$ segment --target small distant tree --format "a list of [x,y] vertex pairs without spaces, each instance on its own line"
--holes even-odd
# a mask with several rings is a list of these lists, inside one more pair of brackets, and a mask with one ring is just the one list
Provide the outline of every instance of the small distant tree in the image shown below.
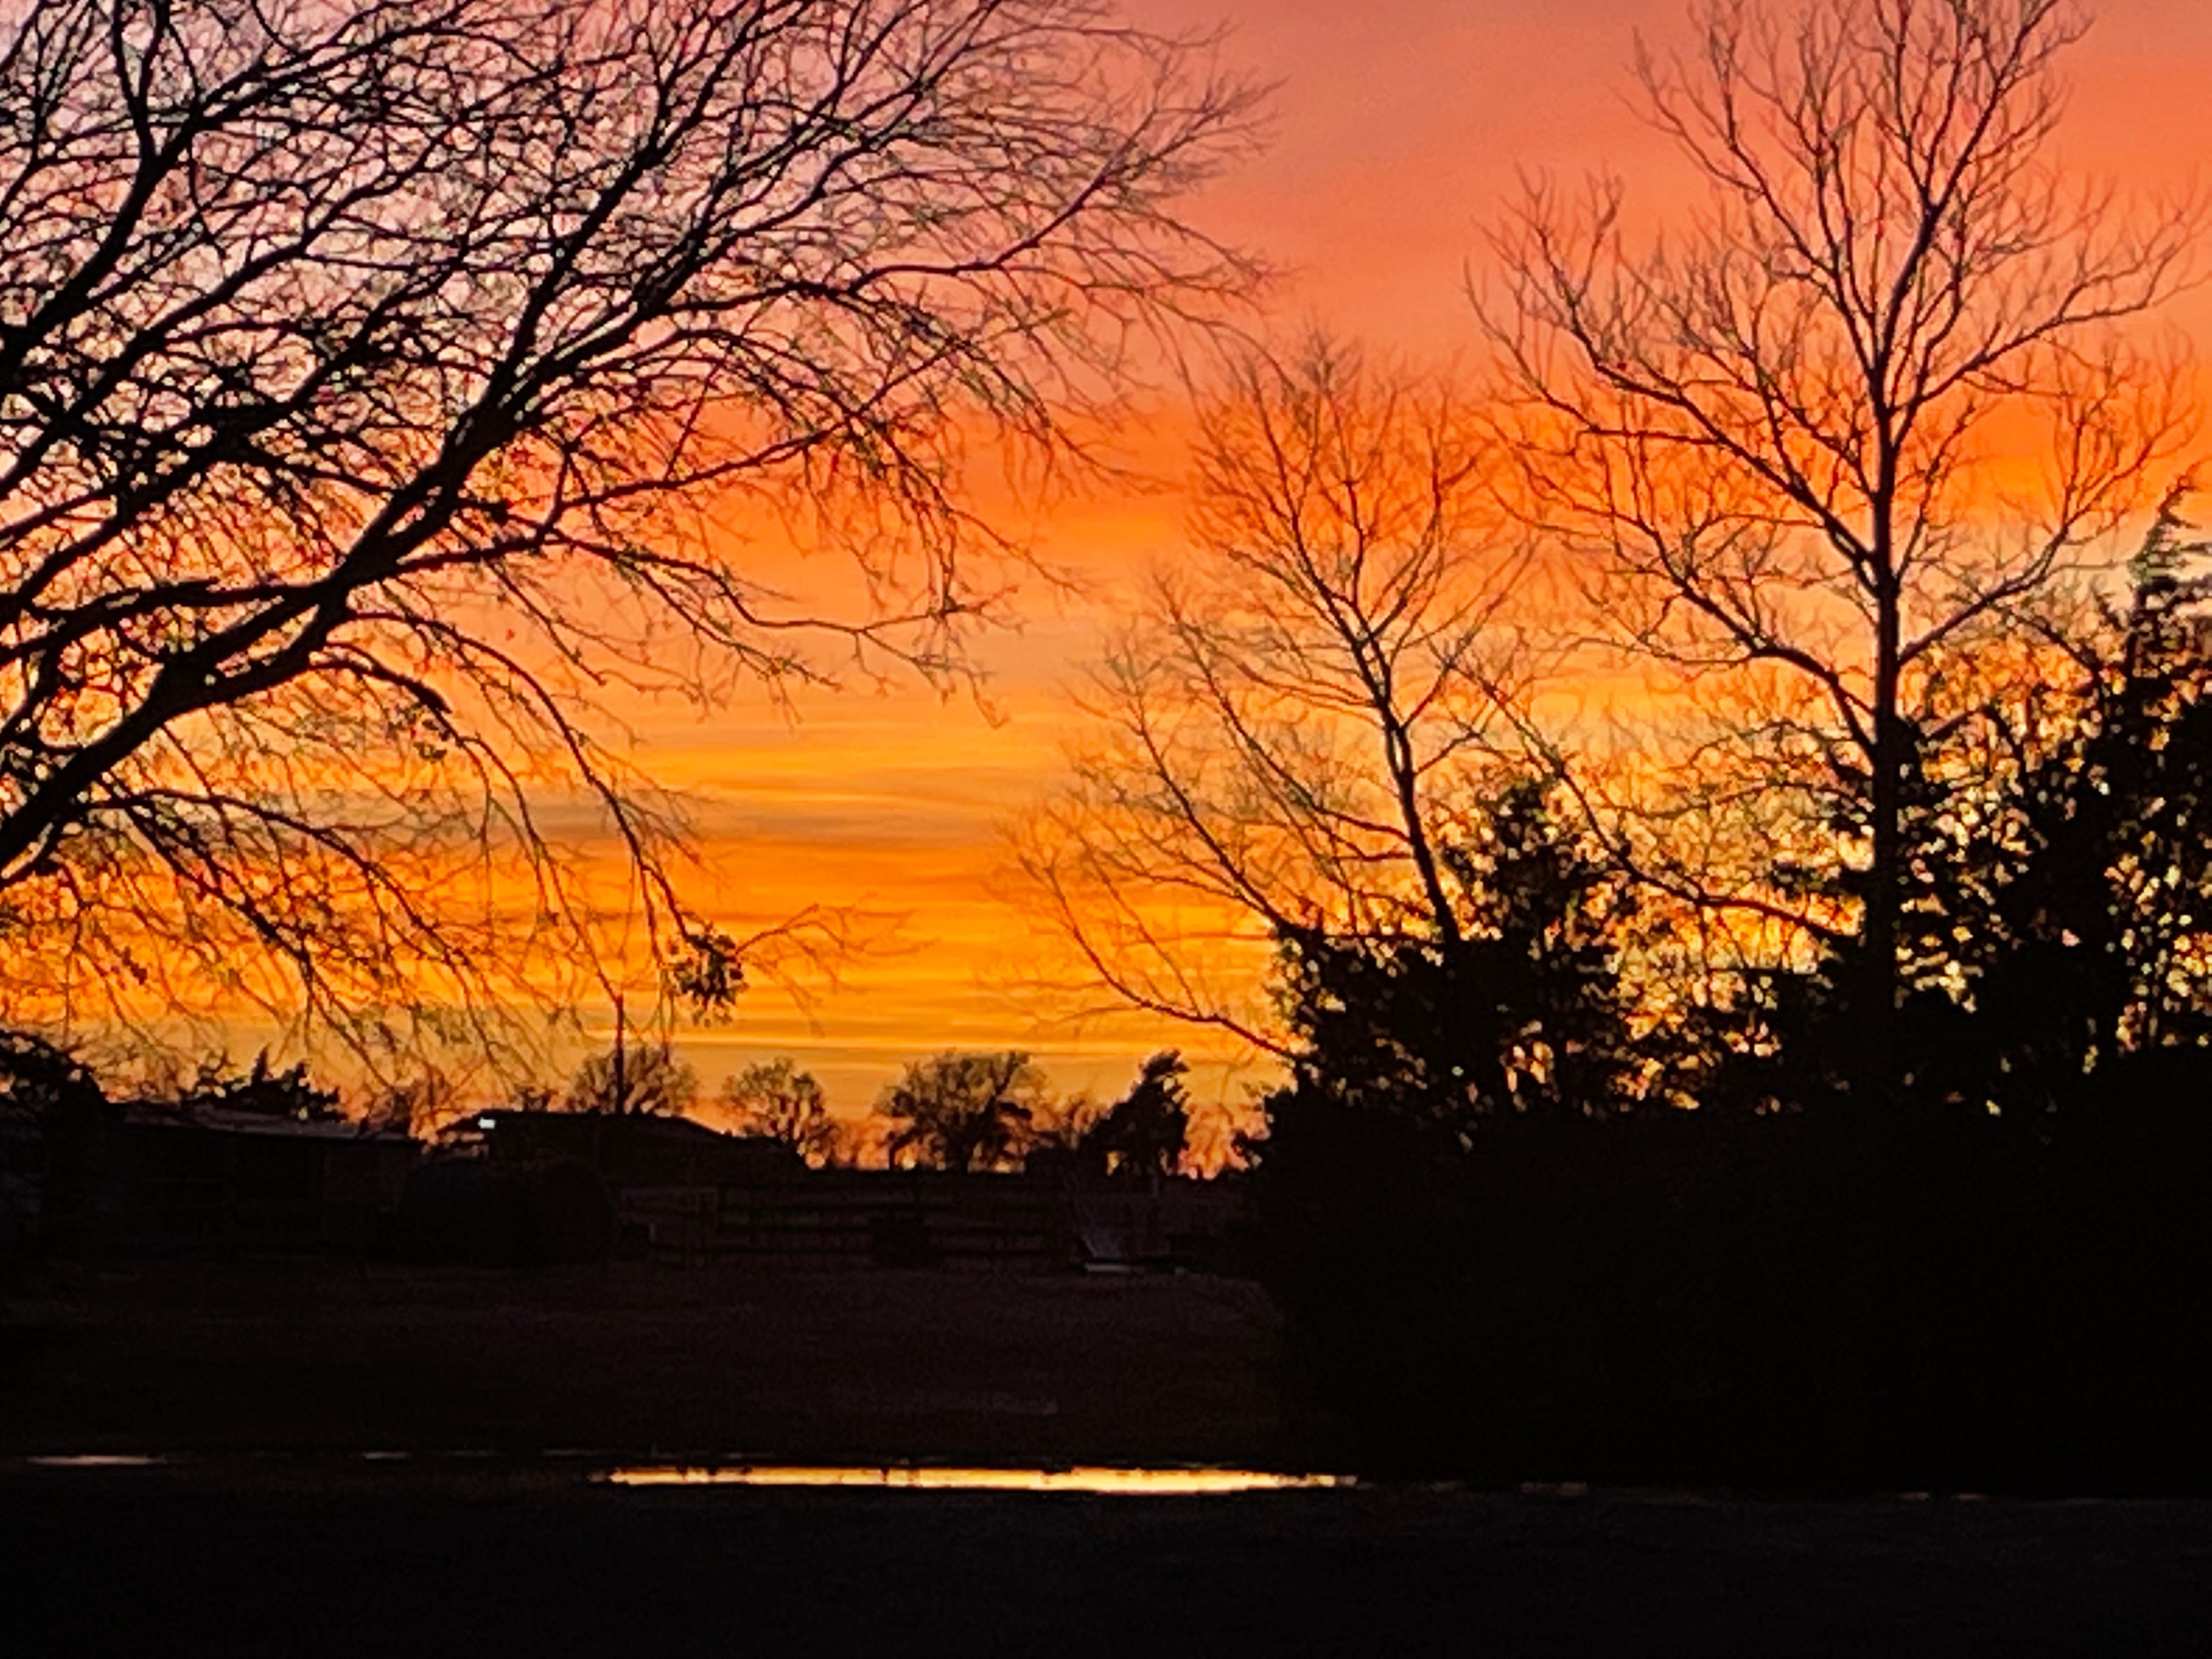
[[1189,1120],[1188,1092],[1183,1081],[1189,1068],[1178,1050],[1168,1049],[1148,1057],[1129,1091],[1085,1131],[1081,1146],[1094,1153],[1109,1174],[1133,1177],[1176,1173],[1187,1150]]
[[893,1164],[970,1172],[1018,1168],[1033,1140],[1035,1127],[1048,1109],[1045,1079],[1027,1054],[1021,1052],[945,1053],[908,1066],[900,1082],[884,1091],[875,1110],[892,1125],[885,1143]]
[[830,1113],[823,1087],[808,1073],[798,1070],[789,1057],[751,1065],[726,1079],[715,1102],[719,1112],[738,1133],[778,1140],[797,1152],[811,1165],[817,1167],[836,1161],[847,1141],[843,1127]]
[[693,1069],[676,1059],[667,1048],[632,1044],[586,1059],[571,1079],[565,1103],[568,1110],[629,1115],[682,1115],[688,1111],[697,1100],[698,1083]]

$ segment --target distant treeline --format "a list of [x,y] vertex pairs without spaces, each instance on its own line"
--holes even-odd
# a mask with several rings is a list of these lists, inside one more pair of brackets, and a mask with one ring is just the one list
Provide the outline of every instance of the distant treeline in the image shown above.
[[[729,1076],[712,1097],[702,1097],[696,1073],[663,1044],[627,1042],[582,1060],[562,1087],[526,1084],[474,1105],[436,1071],[367,1090],[349,1108],[340,1090],[317,1081],[305,1060],[280,1068],[265,1050],[242,1070],[222,1060],[204,1060],[190,1075],[132,1089],[131,1100],[143,1109],[191,1117],[212,1112],[303,1123],[344,1121],[432,1139],[485,1104],[534,1111],[692,1117],[729,1133],[778,1141],[811,1165],[867,1164],[975,1173],[1015,1170],[1046,1153],[1089,1175],[1177,1174],[1190,1156],[1190,1105],[1181,1053],[1164,1049],[1145,1060],[1127,1091],[1111,1103],[1053,1093],[1043,1070],[1022,1051],[947,1051],[905,1066],[898,1080],[881,1091],[866,1121],[836,1116],[820,1083],[787,1057],[752,1064]],[[109,1103],[116,1091],[70,1051],[30,1033],[0,1033],[0,1107],[28,1127],[71,1106]]]

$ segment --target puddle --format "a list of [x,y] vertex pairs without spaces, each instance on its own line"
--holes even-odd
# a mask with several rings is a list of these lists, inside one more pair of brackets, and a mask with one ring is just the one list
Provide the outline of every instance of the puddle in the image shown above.
[[24,1460],[31,1465],[42,1468],[71,1469],[144,1468],[161,1466],[166,1460],[157,1455],[133,1454],[80,1454],[76,1455],[33,1455]]
[[[623,1486],[743,1486],[788,1488],[868,1488],[896,1490],[1050,1492],[1140,1496],[1223,1494],[1347,1487],[1357,1483],[1352,1475],[1293,1474],[1210,1467],[1118,1467],[1017,1468],[702,1463],[612,1464],[606,1454],[565,1450],[517,1460],[483,1449],[449,1449],[427,1454],[392,1449],[373,1449],[343,1454],[289,1457],[276,1452],[186,1458],[185,1466],[204,1472],[236,1465],[309,1470],[331,1463],[410,1464],[428,1470],[457,1462],[519,1470],[568,1460],[575,1476],[574,1460],[596,1458],[605,1462],[587,1473],[591,1482]],[[21,1460],[28,1466],[54,1470],[145,1469],[172,1467],[173,1459],[165,1455],[99,1453],[33,1455]]]
[[773,1487],[858,1487],[945,1491],[1032,1492],[1121,1495],[1210,1495],[1260,1491],[1308,1490],[1352,1486],[1352,1477],[1202,1468],[860,1468],[791,1466],[669,1466],[620,1467],[593,1477],[613,1485],[639,1486],[729,1485]]

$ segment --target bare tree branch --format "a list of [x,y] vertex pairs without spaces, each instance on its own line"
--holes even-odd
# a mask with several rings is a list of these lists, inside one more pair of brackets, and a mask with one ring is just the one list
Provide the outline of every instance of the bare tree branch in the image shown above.
[[1365,361],[1351,349],[1316,338],[1288,356],[1255,351],[1235,358],[1200,403],[1188,558],[1155,580],[1142,613],[1115,640],[1084,699],[1090,724],[1071,750],[1072,781],[1017,832],[1024,892],[1073,949],[1089,981],[1121,1005],[1213,1027],[1280,1054],[1285,1037],[1262,992],[1271,951],[1292,935],[1367,936],[1409,928],[1450,942],[1462,927],[1444,850],[1503,757],[1521,747],[1518,713],[1534,660],[1507,611],[1528,574],[1522,541],[1499,533],[1476,422],[1446,384]]
[[[2069,184],[2046,159],[2063,105],[2056,65],[2087,22],[2067,0],[1854,0],[1775,7],[1711,0],[1686,60],[1639,50],[1638,67],[1650,119],[1702,175],[1706,194],[1681,231],[1638,248],[1622,230],[1620,186],[1601,179],[1578,204],[1539,180],[1492,240],[1503,284],[1476,304],[1504,374],[1505,446],[1519,462],[1519,511],[1586,551],[1613,643],[1739,705],[1718,729],[1728,764],[1810,811],[1789,858],[1763,872],[1747,860],[1729,903],[1792,912],[1789,865],[1812,838],[1832,878],[1856,868],[1873,1006],[1893,1003],[1902,871],[1899,821],[1909,775],[1940,765],[1933,747],[1960,712],[1960,686],[2024,613],[2083,574],[2117,564],[2113,532],[2154,505],[2189,428],[2179,380],[2120,330],[2192,279],[2203,200],[2129,206],[2103,186]],[[1705,881],[1647,836],[1646,868],[1671,891],[1705,896]],[[2043,488],[2039,501],[2007,493],[2008,463],[2039,459]],[[1728,786],[1688,767],[1678,793],[1716,806]]]
[[[15,959],[1,1018],[64,1019],[213,1004],[240,991],[345,1030],[400,1008],[477,1027],[574,964],[587,902],[578,866],[539,832],[548,803],[591,800],[629,858],[656,954],[676,965],[729,945],[680,901],[671,870],[684,828],[619,757],[610,697],[720,695],[735,677],[829,678],[838,660],[945,672],[993,601],[990,533],[960,501],[963,456],[1002,441],[1063,465],[1115,407],[1137,345],[1212,309],[1252,272],[1177,216],[1176,203],[1249,134],[1254,95],[1212,70],[1206,41],[1149,35],[1083,0],[31,0],[0,25],[0,927]],[[799,525],[854,552],[861,599],[841,616],[783,600],[717,517]]]

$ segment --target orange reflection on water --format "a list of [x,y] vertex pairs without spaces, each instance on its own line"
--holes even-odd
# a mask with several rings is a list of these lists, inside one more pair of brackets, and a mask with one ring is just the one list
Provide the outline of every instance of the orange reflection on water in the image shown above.
[[617,1468],[598,1478],[621,1486],[731,1485],[793,1487],[865,1487],[933,1490],[1047,1492],[1138,1495],[1206,1495],[1255,1491],[1299,1490],[1351,1486],[1352,1477],[1215,1468],[1135,1468],[1095,1467],[1060,1469],[1024,1468],[656,1466]]

